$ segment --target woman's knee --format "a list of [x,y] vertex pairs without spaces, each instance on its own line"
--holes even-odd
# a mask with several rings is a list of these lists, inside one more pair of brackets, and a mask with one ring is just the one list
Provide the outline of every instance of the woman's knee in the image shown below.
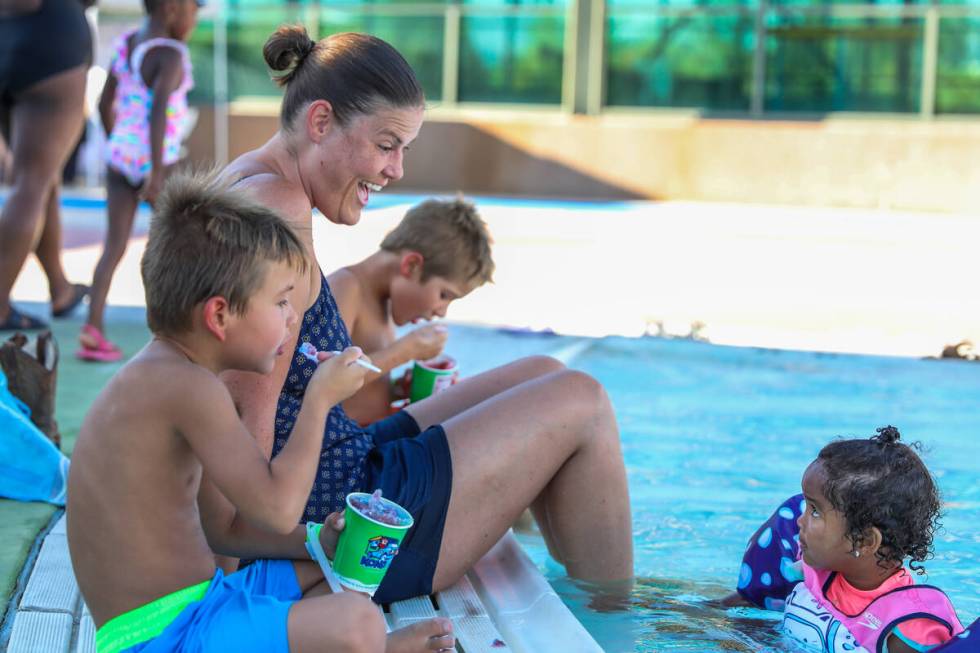
[[534,355],[522,359],[522,363],[529,372],[528,377],[533,378],[544,375],[562,371],[566,369],[565,365],[560,361],[550,356],[544,355]]
[[577,399],[586,401],[592,404],[597,404],[608,401],[604,388],[600,382],[589,374],[579,370],[569,369],[565,369],[558,376],[563,379],[563,382],[571,388]]
[[604,418],[611,415],[611,404],[605,389],[599,381],[587,373],[578,370],[566,369],[553,376],[561,385],[561,389],[563,401],[569,409],[577,412],[583,420],[593,421],[597,418]]

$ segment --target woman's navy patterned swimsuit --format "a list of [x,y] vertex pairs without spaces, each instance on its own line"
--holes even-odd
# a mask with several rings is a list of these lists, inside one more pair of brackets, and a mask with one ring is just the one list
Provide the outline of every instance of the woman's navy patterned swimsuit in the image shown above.
[[[441,425],[431,425],[423,431],[407,411],[400,411],[364,429],[350,419],[339,404],[328,413],[318,470],[302,521],[322,521],[332,512],[341,511],[349,492],[381,489],[384,496],[396,502],[412,514],[414,521],[374,598],[375,602],[383,603],[431,593],[452,489],[452,461],[447,437]],[[325,278],[321,274],[321,291],[314,305],[304,314],[299,336],[299,342],[310,342],[320,351],[341,351],[352,344]],[[297,351],[293,357],[277,406],[273,455],[280,451],[290,435],[301,406],[307,385],[315,370],[315,364]]]
[[[365,474],[365,461],[369,452],[375,445],[371,434],[346,415],[341,406],[337,405],[330,410],[325,430],[319,467],[304,515],[303,521],[322,521],[332,512],[342,510],[347,494],[362,488]],[[304,314],[299,336],[299,343],[310,342],[320,351],[341,351],[352,345],[350,337],[325,279],[321,272],[321,290],[316,301]],[[295,350],[277,406],[273,457],[281,450],[293,428],[301,406],[307,385],[317,365]]]

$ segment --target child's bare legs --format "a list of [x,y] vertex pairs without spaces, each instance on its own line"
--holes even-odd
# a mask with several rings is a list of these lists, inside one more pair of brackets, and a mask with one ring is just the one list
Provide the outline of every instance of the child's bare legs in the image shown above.
[[321,570],[313,562],[297,561],[294,565],[298,581],[305,597],[290,608],[287,625],[290,653],[366,652],[411,653],[451,649],[455,643],[451,634],[451,623],[445,618],[427,620],[393,632],[386,636],[384,619],[378,607],[365,596],[354,592],[325,595],[325,584]]
[[437,589],[448,587],[472,566],[505,532],[525,507],[532,504],[549,546],[573,577],[596,581],[626,581],[633,577],[631,520],[627,484],[614,415],[604,390],[593,378],[581,373],[562,369],[520,381],[533,368],[549,367],[536,358],[530,362],[520,361],[474,377],[408,409],[423,428],[440,422],[446,431],[453,462],[453,487],[434,585]]
[[108,224],[106,238],[102,253],[95,269],[91,291],[87,323],[104,333],[104,314],[107,296],[115,270],[126,250],[139,201],[138,190],[129,185],[125,178],[110,167],[107,171],[107,202]]

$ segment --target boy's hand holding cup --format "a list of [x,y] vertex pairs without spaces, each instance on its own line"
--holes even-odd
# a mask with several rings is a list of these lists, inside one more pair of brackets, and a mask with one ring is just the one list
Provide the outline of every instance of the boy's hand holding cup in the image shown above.
[[448,328],[441,324],[429,324],[414,330],[405,336],[410,347],[411,359],[424,360],[436,357],[442,352],[448,338]]

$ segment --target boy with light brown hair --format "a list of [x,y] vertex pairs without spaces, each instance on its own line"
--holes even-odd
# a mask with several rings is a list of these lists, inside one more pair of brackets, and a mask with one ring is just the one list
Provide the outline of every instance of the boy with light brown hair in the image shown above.
[[378,251],[359,263],[337,270],[327,278],[353,343],[362,349],[381,370],[381,374],[368,374],[364,387],[342,405],[348,415],[362,424],[370,424],[388,415],[392,401],[405,398],[400,384],[391,382],[390,371],[411,360],[426,360],[441,354],[449,334],[443,325],[425,325],[397,339],[394,327],[445,316],[450,303],[492,280],[494,265],[491,254],[492,240],[474,205],[460,196],[450,200],[429,199],[411,208],[396,228],[384,238]]
[[[174,650],[279,652],[318,651],[427,651],[454,646],[448,620],[432,620],[394,633],[386,640],[382,615],[366,597],[352,593],[329,594],[320,570],[305,551],[306,529],[298,526],[316,471],[327,412],[362,386],[365,370],[355,363],[362,353],[354,346],[337,355],[322,352],[288,444],[269,462],[241,421],[219,373],[230,369],[268,374],[281,354],[297,315],[287,296],[307,262],[301,242],[278,214],[231,191],[213,175],[172,178],[158,200],[142,265],[151,342],[109,381],[84,420],[73,456],[67,511],[69,548],[77,581],[97,627],[96,642],[100,653]],[[260,559],[242,570],[226,576],[215,564],[215,554]],[[330,555],[344,521],[336,512],[316,537]]]

